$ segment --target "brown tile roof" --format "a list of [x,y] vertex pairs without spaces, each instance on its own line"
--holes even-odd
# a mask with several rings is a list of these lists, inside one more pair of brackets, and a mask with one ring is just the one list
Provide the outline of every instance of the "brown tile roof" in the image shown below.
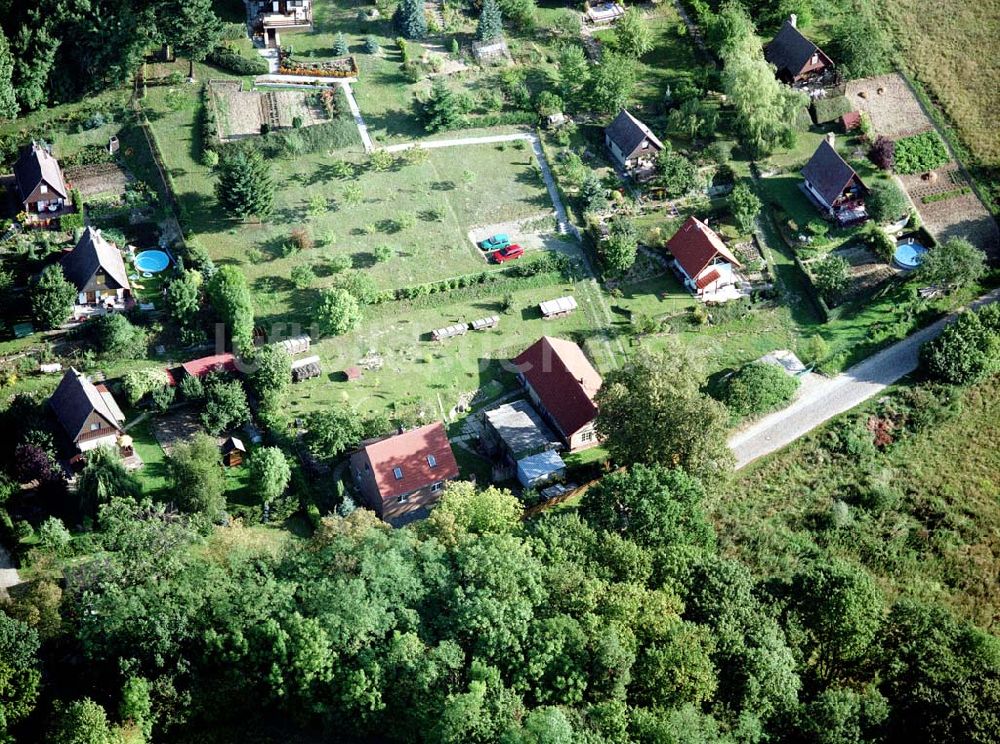
[[74,368],[69,368],[49,400],[49,404],[62,427],[73,441],[77,441],[83,433],[83,427],[92,413],[97,412],[107,423],[108,427],[120,430],[124,417],[114,400],[106,389],[102,392],[81,373]]
[[[460,471],[442,422],[436,422],[374,442],[363,447],[370,461],[374,478],[382,499],[387,500],[415,491],[441,481],[456,478]],[[394,470],[398,468],[402,477],[397,479]]]
[[[854,169],[846,163],[828,140],[824,139],[800,173],[830,205],[838,198],[856,175]],[[858,179],[859,184],[864,187],[863,183]]]
[[716,256],[720,256],[730,263],[738,267],[743,266],[729,250],[719,236],[705,224],[692,215],[667,243],[666,247],[678,262],[690,278],[694,279]]
[[68,199],[68,193],[59,164],[55,157],[50,154],[44,145],[34,142],[24,150],[14,166],[15,180],[23,202],[37,188],[40,183],[44,182],[60,196]]
[[592,421],[598,413],[593,399],[603,382],[601,376],[591,364],[577,344],[566,340],[545,336],[512,360],[552,417],[564,436],[569,437]]

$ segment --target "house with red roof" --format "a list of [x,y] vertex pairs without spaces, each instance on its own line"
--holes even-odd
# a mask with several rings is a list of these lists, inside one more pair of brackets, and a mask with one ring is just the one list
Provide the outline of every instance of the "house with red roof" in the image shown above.
[[446,481],[458,478],[459,468],[442,422],[436,422],[366,443],[350,457],[351,473],[366,505],[375,511],[380,518],[392,524],[401,524],[426,515],[427,508],[437,501]]
[[687,288],[704,301],[722,302],[745,295],[749,289],[749,284],[737,271],[743,267],[716,232],[692,215],[667,242],[666,247],[673,257],[673,266]]
[[599,411],[593,399],[604,381],[577,344],[566,340],[544,336],[512,360],[519,379],[534,405],[558,435],[567,449],[574,452],[595,446],[600,442],[593,424]]

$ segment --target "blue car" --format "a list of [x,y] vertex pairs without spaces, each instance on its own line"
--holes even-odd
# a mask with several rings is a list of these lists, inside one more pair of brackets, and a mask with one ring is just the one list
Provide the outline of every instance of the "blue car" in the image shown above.
[[484,251],[495,251],[507,247],[511,242],[509,236],[505,234],[496,234],[480,243],[480,248]]

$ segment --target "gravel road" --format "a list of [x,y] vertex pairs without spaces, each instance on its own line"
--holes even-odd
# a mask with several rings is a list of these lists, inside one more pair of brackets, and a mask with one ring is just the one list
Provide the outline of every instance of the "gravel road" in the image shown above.
[[[809,391],[786,408],[766,416],[733,435],[728,442],[736,457],[736,469],[740,468],[757,459],[780,449],[833,417],[850,409],[881,392],[881,391],[918,367],[920,346],[940,333],[946,325],[955,319],[953,315],[942,319],[876,354],[835,377],[816,383]],[[978,307],[1000,299],[1000,290],[995,290],[972,303],[972,307]]]

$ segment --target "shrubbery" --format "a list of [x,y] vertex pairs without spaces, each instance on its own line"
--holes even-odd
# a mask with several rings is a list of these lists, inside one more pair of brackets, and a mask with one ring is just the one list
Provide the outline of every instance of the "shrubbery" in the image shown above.
[[207,55],[206,61],[236,75],[262,75],[267,74],[269,70],[267,62],[261,57],[255,54],[251,57],[242,55],[238,50],[227,45],[220,45]]
[[762,414],[777,407],[791,399],[799,385],[798,379],[789,375],[785,370],[777,365],[763,362],[755,362],[745,366],[728,379],[726,384],[723,401],[734,415],[739,418]]
[[1000,371],[1000,305],[993,304],[976,311],[965,312],[936,338],[924,344],[921,350],[922,361],[928,373],[934,378],[953,384],[972,384]]

